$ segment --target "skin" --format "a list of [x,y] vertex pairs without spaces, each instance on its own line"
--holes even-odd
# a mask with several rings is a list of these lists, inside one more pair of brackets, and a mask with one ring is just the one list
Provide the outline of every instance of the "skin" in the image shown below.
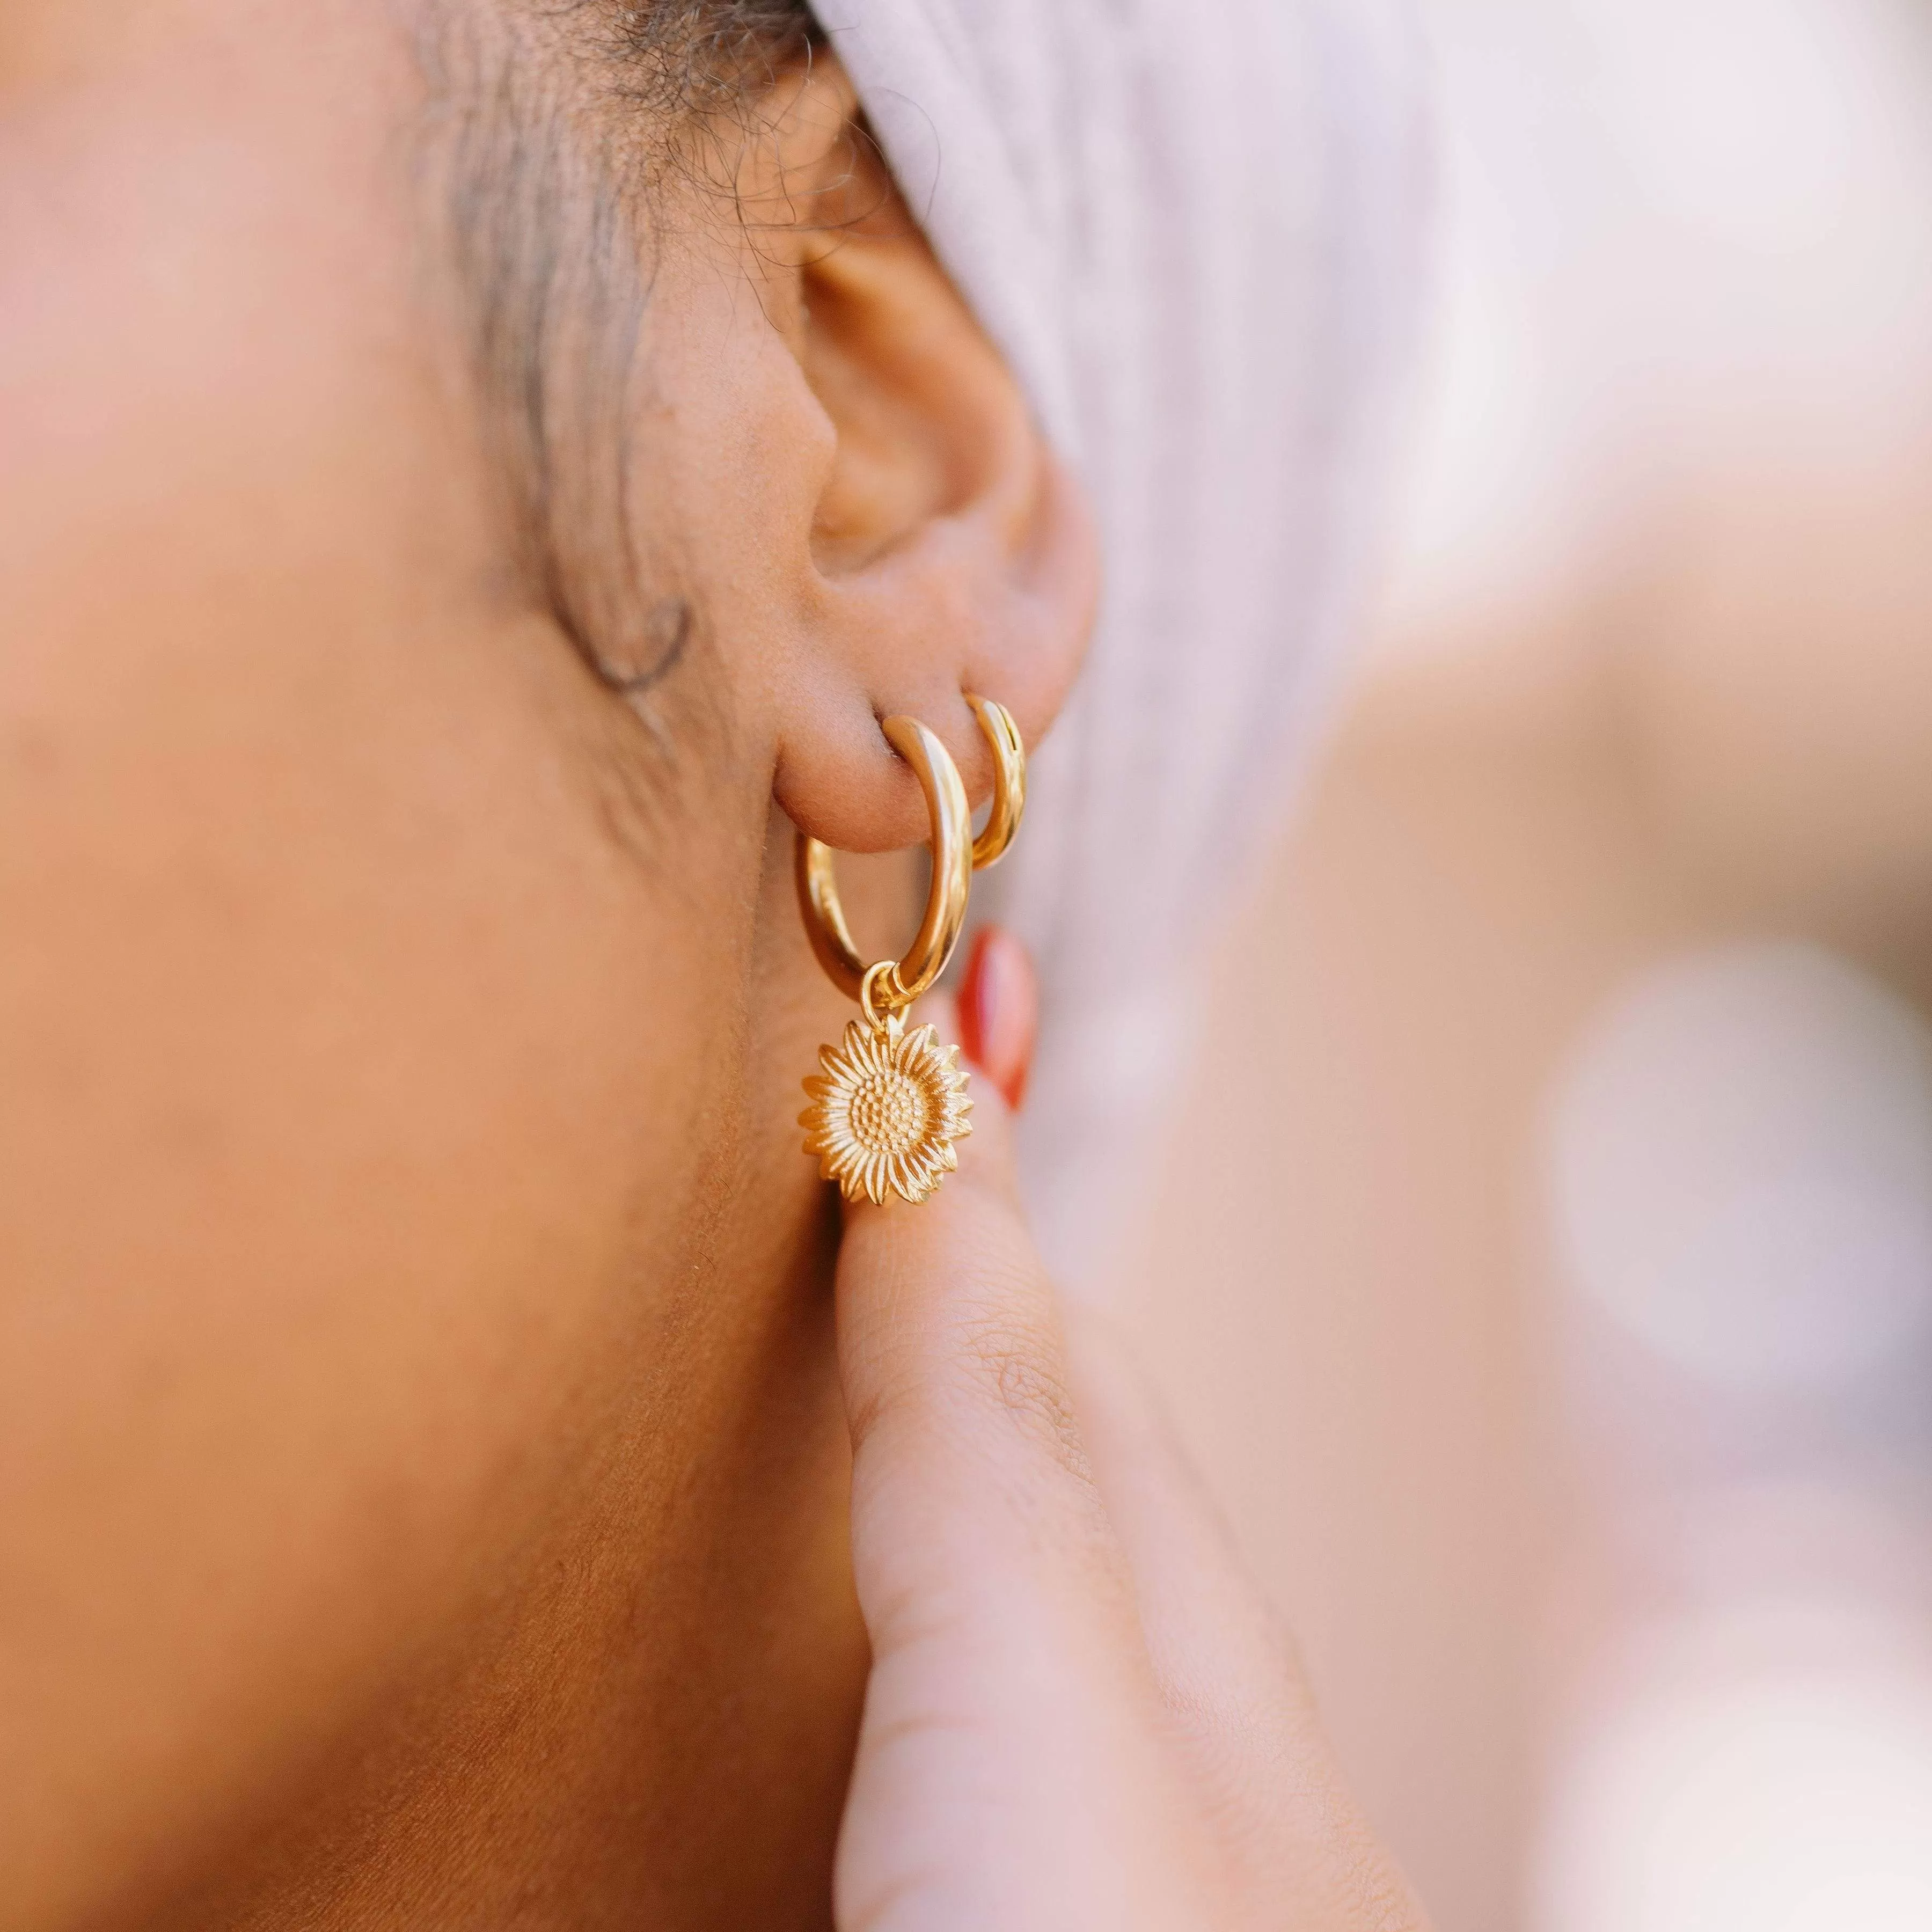
[[1093,1312],[1063,1306],[1034,1248],[1016,1184],[1010,1103],[1024,1090],[1034,1022],[1030,970],[1016,941],[995,934],[963,988],[962,1029],[969,1054],[992,1076],[957,1178],[916,1215],[858,1204],[848,1212],[837,1282],[841,1377],[854,1444],[853,1559],[874,1658],[834,1883],[843,1932],[1042,1932],[1069,1926],[1139,1932],[1426,1932],[1421,1910],[1347,1793],[1321,1730],[1295,1651],[1254,1586],[1120,1338]]
[[[788,880],[793,825],[852,851],[890,852],[923,836],[921,799],[875,722],[909,710],[941,734],[979,800],[992,778],[962,690],[999,696],[1036,742],[1077,669],[1094,593],[1091,533],[1016,388],[851,130],[850,88],[823,56],[712,122],[686,122],[623,90],[598,9],[148,0],[90,10],[24,0],[0,27],[0,1855],[9,1928],[822,1925],[871,1652],[852,1561],[851,1323],[842,1384],[832,1287],[840,1224],[797,1144],[798,1080],[850,1013],[806,949]],[[926,1226],[970,1245],[987,1227],[942,1214]],[[888,880],[877,922],[886,949],[903,895]],[[541,218],[501,232],[518,188]],[[532,292],[554,326],[530,354]],[[899,1922],[862,1900],[844,1923]]]

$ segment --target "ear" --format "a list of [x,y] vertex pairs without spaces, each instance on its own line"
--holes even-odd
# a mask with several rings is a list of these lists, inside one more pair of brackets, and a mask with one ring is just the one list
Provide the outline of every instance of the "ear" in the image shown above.
[[1012,710],[1030,747],[1046,733],[1070,688],[1090,632],[1097,578],[1097,552],[1082,493],[1042,436],[1013,375],[982,332],[899,200],[836,62],[820,55],[794,110],[809,118],[836,113],[843,132],[815,200],[787,178],[792,206],[818,209],[796,254],[797,297],[786,332],[830,434],[809,527],[800,648],[779,694],[776,795],[795,824],[832,846],[857,851],[894,849],[927,836],[926,812],[916,782],[880,733],[880,720],[904,712],[931,727],[953,754],[976,804],[991,794],[993,763],[963,694],[994,698]]

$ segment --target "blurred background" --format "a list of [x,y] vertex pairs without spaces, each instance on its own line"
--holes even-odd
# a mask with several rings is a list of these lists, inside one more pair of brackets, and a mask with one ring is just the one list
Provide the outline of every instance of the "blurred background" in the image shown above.
[[1154,1227],[1126,1263],[1128,1312],[1254,1559],[1297,1629],[1345,1761],[1448,1932],[1927,1932],[1932,1921],[1932,3],[1916,0],[1424,0],[1440,76],[1444,238],[1406,513],[1377,633],[1256,908],[1202,991],[1210,1048],[1174,1122]]

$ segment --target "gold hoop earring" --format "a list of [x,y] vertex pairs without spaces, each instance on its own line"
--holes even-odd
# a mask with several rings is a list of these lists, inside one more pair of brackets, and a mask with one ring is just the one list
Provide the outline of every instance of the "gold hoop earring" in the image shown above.
[[890,1193],[914,1204],[927,1198],[958,1163],[954,1144],[970,1132],[967,1072],[957,1064],[958,1047],[940,1046],[931,1024],[906,1033],[904,1012],[940,976],[964,924],[972,870],[997,862],[1010,844],[1024,808],[1024,754],[1017,725],[1003,706],[967,694],[994,754],[997,785],[986,829],[974,840],[964,786],[944,742],[918,720],[899,714],[883,722],[884,735],[918,776],[931,818],[932,880],[921,927],[903,958],[866,964],[855,947],[838,895],[832,849],[800,831],[796,848],[795,875],[800,908],[815,956],[836,986],[860,1002],[862,1018],[848,1023],[842,1046],[820,1048],[820,1072],[803,1082],[812,1104],[799,1116],[807,1154],[819,1159],[822,1178],[838,1182],[846,1199],[883,1204]]
[[1024,812],[1026,795],[1026,766],[1023,742],[1017,724],[1007,709],[998,703],[968,692],[965,695],[992,752],[995,766],[995,790],[988,824],[972,846],[972,869],[977,871],[998,863],[1012,842]]

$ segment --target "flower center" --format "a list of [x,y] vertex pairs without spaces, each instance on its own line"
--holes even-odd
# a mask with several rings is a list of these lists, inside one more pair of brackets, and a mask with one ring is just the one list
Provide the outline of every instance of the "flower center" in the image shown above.
[[923,1096],[917,1084],[896,1070],[869,1074],[854,1092],[850,1105],[850,1121],[854,1136],[868,1148],[882,1153],[895,1154],[907,1150],[920,1137],[925,1128],[926,1110]]

